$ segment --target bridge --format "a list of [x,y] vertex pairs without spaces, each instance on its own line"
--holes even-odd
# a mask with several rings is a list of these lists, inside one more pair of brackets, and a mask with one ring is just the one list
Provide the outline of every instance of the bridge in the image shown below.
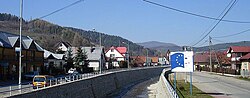
[[1,96],[1,97],[22,98],[30,97],[35,98],[40,98],[41,96],[44,98],[49,98],[47,97],[54,98],[58,98],[56,97],[65,98],[71,97],[73,98],[77,97],[94,98],[98,98],[115,97],[120,96],[125,92],[127,92],[130,88],[139,83],[152,78],[156,77],[160,77],[159,82],[166,95],[174,97],[178,97],[173,91],[172,87],[168,84],[168,82],[165,77],[166,74],[170,73],[170,68],[169,68],[165,66],[159,66],[157,67],[133,68],[129,69],[122,69],[118,70],[104,71],[101,73],[93,73],[83,74],[72,77],[67,77],[57,78],[56,80],[57,82],[53,85],[46,87],[36,89],[32,89],[28,86],[22,89],[22,92],[18,89],[13,90],[0,94],[5,96]]

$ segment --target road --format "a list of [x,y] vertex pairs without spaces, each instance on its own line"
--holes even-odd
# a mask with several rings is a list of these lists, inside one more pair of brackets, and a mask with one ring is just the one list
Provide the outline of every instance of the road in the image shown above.
[[[216,98],[250,98],[250,82],[248,81],[240,80],[233,77],[224,76],[212,73],[206,72],[194,72],[193,75],[193,85],[194,85],[201,90],[212,96]],[[188,79],[190,79],[189,76]]]

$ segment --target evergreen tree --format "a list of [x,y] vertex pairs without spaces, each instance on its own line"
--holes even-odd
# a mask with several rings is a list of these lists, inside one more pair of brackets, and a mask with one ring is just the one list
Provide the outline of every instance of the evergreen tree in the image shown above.
[[73,60],[72,55],[73,57],[72,50],[73,49],[69,48],[68,49],[66,53],[66,60],[67,64],[65,68],[67,69],[65,70],[69,70],[69,69],[74,67],[73,64]]
[[75,61],[74,65],[77,69],[78,71],[83,72],[85,68],[86,70],[88,63],[87,57],[87,53],[84,49],[84,51],[79,47],[77,51],[77,53],[75,57],[74,58],[74,63]]

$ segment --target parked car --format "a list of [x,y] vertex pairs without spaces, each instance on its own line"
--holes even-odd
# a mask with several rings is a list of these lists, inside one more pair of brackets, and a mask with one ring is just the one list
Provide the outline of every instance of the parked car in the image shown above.
[[33,83],[32,81],[33,87],[34,89],[44,87],[51,85],[54,85],[56,81],[54,77],[49,75],[36,75],[33,79]]
[[76,68],[71,68],[68,70],[68,74],[78,74],[78,70],[77,72]]
[[32,71],[34,72],[29,72],[25,73],[23,77],[26,79],[29,79],[31,80],[35,77],[33,76],[39,75],[39,72],[37,71]]

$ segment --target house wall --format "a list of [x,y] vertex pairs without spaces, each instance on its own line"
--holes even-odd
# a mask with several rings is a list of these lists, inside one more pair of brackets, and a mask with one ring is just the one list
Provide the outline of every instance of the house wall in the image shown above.
[[[3,77],[0,77],[0,80],[4,79],[4,80],[8,78],[18,78],[19,66],[19,54],[16,53],[14,48],[9,48],[1,47],[0,50],[0,75]],[[41,66],[43,66],[43,52],[38,51],[34,50],[32,50],[22,49],[22,56],[23,54],[22,61],[22,73],[24,73],[36,70],[39,71],[41,71]],[[34,55],[31,54],[34,53]]]
[[241,70],[241,76],[246,77],[246,76],[250,76],[250,65],[248,61],[242,61]]
[[63,51],[67,51],[67,48],[62,42],[58,48],[59,49],[61,49]]
[[243,70],[249,70],[249,62],[246,61],[242,62],[242,63],[241,67],[242,65],[241,70],[245,69]]
[[[106,54],[105,53],[106,57],[110,58],[110,55],[113,54],[114,54],[114,57],[117,58],[117,61],[125,61],[124,60],[125,57],[121,54],[115,49],[114,48],[113,53],[110,49]],[[118,59],[119,59],[120,60],[118,60]]]

